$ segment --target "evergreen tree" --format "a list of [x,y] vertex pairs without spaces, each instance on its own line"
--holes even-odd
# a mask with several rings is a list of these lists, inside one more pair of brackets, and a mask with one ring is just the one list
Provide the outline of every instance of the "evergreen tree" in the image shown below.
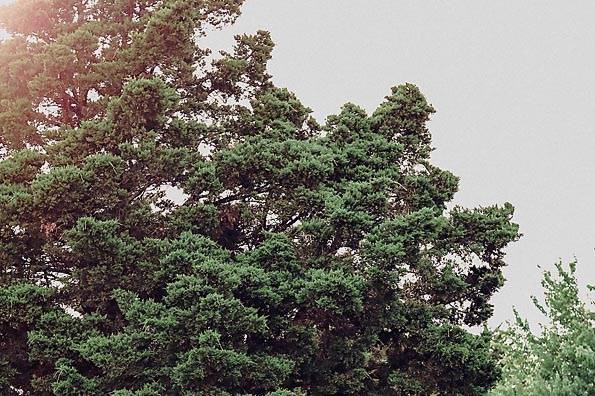
[[[545,294],[545,300],[543,304],[534,298],[535,305],[546,317],[549,322],[541,326],[540,332],[536,334],[532,331],[527,320],[523,319],[515,312],[516,322],[506,329],[499,331],[494,339],[494,349],[500,356],[500,363],[502,367],[502,378],[497,385],[489,394],[495,396],[513,396],[517,395],[540,396],[587,396],[595,394],[595,313],[592,309],[594,301],[587,305],[581,300],[575,272],[577,262],[571,262],[567,270],[560,261],[556,266],[556,276],[549,271],[544,272],[542,283]],[[588,287],[593,290],[593,286]]]
[[265,68],[274,47],[267,32],[237,36],[234,51],[215,57],[199,44],[207,31],[235,21],[242,0],[20,0],[0,9],[0,26],[12,34],[0,47],[0,142],[4,151],[0,167],[0,383],[1,394],[64,395],[188,395],[481,394],[499,377],[490,349],[490,334],[473,335],[463,328],[483,323],[492,315],[491,296],[503,284],[504,247],[519,236],[511,205],[446,209],[457,189],[457,177],[430,164],[431,138],[426,124],[434,110],[413,84],[396,86],[372,115],[350,103],[320,126],[292,92],[274,86]]

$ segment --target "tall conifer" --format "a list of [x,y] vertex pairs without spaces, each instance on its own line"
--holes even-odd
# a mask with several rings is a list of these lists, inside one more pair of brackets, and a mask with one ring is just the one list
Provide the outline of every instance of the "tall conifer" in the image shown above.
[[0,8],[0,26],[12,35],[0,45],[0,245],[0,388],[2,394],[61,395],[194,395],[477,394],[488,388],[499,376],[489,350],[489,334],[472,335],[462,325],[480,325],[492,315],[491,296],[503,283],[504,247],[519,236],[511,205],[446,210],[459,184],[456,176],[431,164],[431,137],[426,124],[434,110],[413,84],[397,85],[371,115],[350,103],[320,126],[293,93],[273,85],[265,67],[274,46],[267,32],[237,36],[234,51],[215,56],[200,41],[209,30],[231,24],[239,14],[242,0],[20,0]]

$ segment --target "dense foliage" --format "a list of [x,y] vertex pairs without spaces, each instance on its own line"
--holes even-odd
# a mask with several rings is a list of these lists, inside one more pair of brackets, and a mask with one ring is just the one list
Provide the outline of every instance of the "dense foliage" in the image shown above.
[[500,374],[491,355],[489,334],[473,335],[463,328],[483,323],[493,313],[489,299],[502,284],[503,248],[518,237],[511,204],[472,209],[446,207],[457,190],[458,178],[430,164],[431,138],[426,124],[434,110],[414,85],[397,85],[371,115],[350,103],[320,126],[292,92],[274,86],[265,68],[274,47],[267,32],[238,36],[234,51],[215,57],[199,43],[209,29],[231,23],[237,17],[242,0],[20,0],[0,9],[0,25],[12,34],[0,47],[0,142],[4,151],[0,166],[0,384],[1,394],[70,395],[191,395],[478,394],[490,387]]
[[503,369],[503,377],[496,387],[488,394],[496,396],[528,395],[587,396],[595,394],[595,312],[592,311],[593,301],[588,305],[581,300],[580,293],[575,274],[576,263],[572,262],[566,270],[561,263],[556,263],[557,277],[548,271],[544,273],[542,284],[545,292],[545,302],[541,303],[535,299],[534,303],[550,322],[542,326],[538,334],[533,333],[528,322],[516,314],[517,320],[515,324],[498,333],[494,340],[494,346],[497,352],[501,354],[501,365]]

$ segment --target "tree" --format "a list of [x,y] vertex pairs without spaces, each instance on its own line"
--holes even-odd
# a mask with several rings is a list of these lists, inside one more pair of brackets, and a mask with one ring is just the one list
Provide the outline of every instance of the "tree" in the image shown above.
[[503,283],[504,247],[519,236],[511,204],[473,209],[445,208],[457,190],[458,178],[430,164],[431,137],[426,124],[434,110],[415,85],[397,85],[372,115],[350,103],[320,126],[292,92],[274,86],[265,70],[273,45],[267,32],[238,36],[234,51],[212,59],[199,40],[209,28],[231,23],[238,15],[241,1],[223,0],[99,1],[69,0],[22,0],[0,9],[0,24],[13,35],[0,45],[1,84],[0,121],[5,158],[0,163],[0,382],[3,394],[223,395],[228,394],[478,394],[492,385],[499,375],[489,347],[490,334],[472,335],[461,326],[482,324],[493,313],[489,298]]
[[595,314],[581,299],[576,277],[576,262],[571,262],[567,270],[560,261],[556,266],[557,278],[549,271],[544,272],[542,283],[545,294],[545,302],[541,303],[534,298],[535,306],[549,319],[549,324],[541,325],[541,332],[536,334],[532,331],[527,320],[522,319],[516,311],[516,323],[497,333],[494,343],[495,350],[500,354],[503,376],[497,386],[491,391],[490,395],[592,395],[595,391]]

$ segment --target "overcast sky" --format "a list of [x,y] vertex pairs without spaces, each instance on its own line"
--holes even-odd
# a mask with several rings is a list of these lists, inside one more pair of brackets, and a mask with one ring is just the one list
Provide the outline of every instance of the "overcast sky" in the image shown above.
[[434,138],[434,163],[462,177],[456,203],[469,207],[510,201],[516,208],[515,219],[525,236],[508,250],[507,284],[494,300],[496,307],[492,325],[512,317],[512,305],[532,320],[540,317],[529,301],[530,295],[541,293],[539,266],[549,268],[561,257],[565,262],[576,256],[579,260],[579,273],[582,283],[595,283],[595,30],[595,2],[500,1],[302,0],[247,0],[243,15],[235,26],[210,38],[207,42],[217,47],[230,46],[232,34],[263,29],[270,31],[277,45],[270,67],[276,84],[293,90],[321,121],[347,101],[357,103],[371,112],[389,92],[391,86],[406,82],[417,84],[437,110],[430,125]]
[[[267,29],[277,44],[270,69],[277,85],[288,87],[313,109],[319,120],[337,111],[344,102],[352,101],[372,112],[393,85],[408,82],[417,84],[437,110],[430,125],[434,138],[434,163],[462,177],[456,203],[467,206],[486,205],[508,201],[516,206],[515,221],[520,224],[524,237],[508,249],[507,284],[494,299],[495,313],[492,325],[512,317],[512,305],[532,319],[541,318],[530,302],[530,294],[541,294],[539,266],[550,269],[559,258],[569,262],[575,255],[579,260],[579,275],[583,283],[595,283],[595,41],[595,2],[496,1],[298,0],[247,0],[243,15],[232,30],[236,33]],[[231,44],[231,33],[220,33],[210,42]]]

